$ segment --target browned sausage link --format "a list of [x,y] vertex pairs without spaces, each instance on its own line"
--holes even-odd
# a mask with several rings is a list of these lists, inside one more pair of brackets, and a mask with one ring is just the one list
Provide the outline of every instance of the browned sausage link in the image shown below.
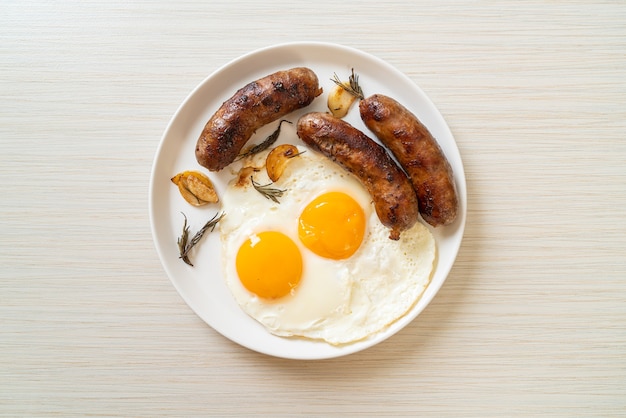
[[224,102],[207,123],[197,142],[196,149],[196,157],[199,164],[212,171],[219,171],[234,161],[244,145],[257,129],[311,103],[315,97],[322,93],[316,74],[308,68],[299,67],[284,71],[279,71],[248,84],[236,92],[231,98]]
[[297,125],[297,134],[306,144],[322,153],[356,176],[367,189],[373,200],[376,212],[382,224],[391,229],[390,238],[394,240],[399,239],[400,234],[415,224],[418,218],[418,205],[416,195],[407,176],[397,165],[383,147],[378,144],[363,133],[348,123],[329,114],[314,112],[305,115],[300,118]]
[[439,145],[424,125],[420,122],[416,116],[394,99],[381,95],[374,95],[360,101],[360,111],[361,117],[365,124],[390,150],[410,177],[418,197],[420,213],[425,221],[434,226],[447,225],[453,222],[457,216],[458,200],[452,170]]

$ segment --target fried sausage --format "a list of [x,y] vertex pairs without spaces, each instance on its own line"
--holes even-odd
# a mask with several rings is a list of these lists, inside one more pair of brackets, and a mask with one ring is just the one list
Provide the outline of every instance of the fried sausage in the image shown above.
[[390,239],[397,240],[402,232],[408,229],[416,223],[419,214],[416,194],[408,178],[382,146],[348,123],[327,113],[313,112],[302,116],[297,123],[297,135],[309,146],[325,155],[358,178],[372,197],[377,215],[383,225],[391,229]]
[[248,84],[236,92],[232,97],[225,101],[207,123],[198,139],[195,152],[198,163],[211,171],[219,171],[234,161],[244,145],[259,128],[282,117],[291,112],[309,105],[323,91],[319,86],[317,75],[311,70],[302,66],[284,71],[279,71]]
[[453,222],[457,216],[458,200],[452,170],[439,145],[428,130],[418,119],[415,115],[395,100],[386,96],[378,94],[368,97],[360,102],[360,111],[361,117],[365,124],[392,153],[409,176],[418,196],[420,212],[424,220],[433,226],[447,225]]

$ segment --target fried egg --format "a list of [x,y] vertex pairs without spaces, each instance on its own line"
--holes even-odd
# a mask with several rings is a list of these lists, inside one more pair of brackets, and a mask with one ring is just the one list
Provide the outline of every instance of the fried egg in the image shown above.
[[408,312],[418,299],[429,282],[435,256],[435,241],[429,230],[419,222],[397,241],[389,240],[389,230],[381,224],[376,215],[371,197],[357,179],[323,156],[309,150],[291,160],[280,178],[272,184],[262,167],[267,153],[259,153],[250,164],[262,168],[252,175],[256,184],[283,191],[277,202],[261,194],[250,181],[232,181],[222,196],[222,206],[226,215],[219,224],[225,280],[235,299],[244,311],[275,335],[322,340],[334,345],[345,344],[361,340],[384,329]]

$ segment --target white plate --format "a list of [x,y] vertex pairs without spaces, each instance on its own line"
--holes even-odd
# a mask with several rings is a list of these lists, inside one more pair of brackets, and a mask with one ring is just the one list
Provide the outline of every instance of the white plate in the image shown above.
[[[372,346],[390,337],[411,322],[430,302],[443,284],[455,260],[463,235],[466,216],[466,187],[463,166],[454,138],[440,113],[422,90],[407,77],[382,60],[360,51],[343,46],[325,43],[290,43],[266,48],[249,53],[229,63],[216,71],[206,79],[187,97],[170,121],[157,150],[151,175],[149,202],[152,233],[160,259],[173,285],[193,311],[220,334],[239,344],[255,351],[278,357],[297,359],[321,359],[341,356],[357,352]],[[216,231],[206,236],[192,255],[193,268],[185,264],[178,258],[177,240],[182,230],[183,212],[187,215],[192,233],[196,231],[220,209],[216,204],[194,209],[184,201],[169,178],[182,170],[197,169],[210,175],[220,195],[231,176],[227,168],[219,173],[211,173],[199,166],[195,158],[195,144],[206,122],[224,101],[249,82],[274,72],[297,66],[307,66],[316,73],[325,92],[308,107],[287,116],[294,123],[301,114],[314,110],[326,111],[326,95],[334,85],[331,80],[335,72],[344,80],[354,67],[366,96],[375,93],[385,94],[395,98],[418,116],[439,142],[453,168],[460,201],[459,217],[453,225],[433,230],[439,252],[431,282],[420,299],[408,314],[380,333],[367,340],[339,347],[320,342],[278,337],[271,334],[242,311],[235,302],[224,282],[221,270],[221,253],[219,235]],[[368,132],[359,117],[357,104],[345,119],[363,131]],[[249,143],[257,143],[270,133],[268,126],[256,133]],[[281,133],[279,144],[282,140],[287,134]],[[290,142],[298,141],[294,134]]]

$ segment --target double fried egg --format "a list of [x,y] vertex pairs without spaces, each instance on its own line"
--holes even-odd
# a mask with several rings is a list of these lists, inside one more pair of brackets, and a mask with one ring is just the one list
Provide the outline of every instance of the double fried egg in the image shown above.
[[435,241],[429,230],[420,223],[403,233],[399,241],[388,239],[389,231],[378,220],[371,197],[357,179],[323,156],[307,150],[291,160],[280,178],[272,184],[262,166],[268,152],[257,154],[250,164],[262,168],[252,174],[254,182],[284,192],[276,202],[261,194],[250,181],[234,181],[229,184],[222,198],[223,211],[227,214],[219,224],[225,280],[234,297],[243,310],[274,334],[287,337],[301,337],[325,341],[336,346],[361,340],[380,331],[404,315],[416,302],[429,282],[435,256]]

